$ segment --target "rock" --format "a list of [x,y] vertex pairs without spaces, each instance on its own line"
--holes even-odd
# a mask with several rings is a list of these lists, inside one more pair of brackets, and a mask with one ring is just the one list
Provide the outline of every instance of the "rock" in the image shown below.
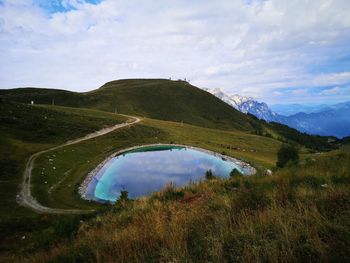
[[265,171],[265,175],[270,176],[274,173],[269,169],[266,169]]

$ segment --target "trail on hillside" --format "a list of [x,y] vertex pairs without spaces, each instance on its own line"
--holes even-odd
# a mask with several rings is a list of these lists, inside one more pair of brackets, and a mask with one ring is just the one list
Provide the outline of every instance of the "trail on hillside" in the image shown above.
[[113,131],[139,123],[141,119],[135,116],[123,115],[124,116],[132,119],[132,121],[128,121],[124,123],[115,125],[111,127],[105,128],[87,135],[86,136],[69,141],[57,146],[38,152],[30,156],[27,162],[24,172],[23,176],[23,180],[20,192],[17,196],[17,202],[21,205],[25,206],[39,213],[60,214],[81,214],[93,212],[94,210],[68,209],[52,208],[41,205],[31,194],[31,183],[32,171],[34,166],[34,162],[39,156],[43,154],[66,146],[75,144],[94,138],[104,135]]

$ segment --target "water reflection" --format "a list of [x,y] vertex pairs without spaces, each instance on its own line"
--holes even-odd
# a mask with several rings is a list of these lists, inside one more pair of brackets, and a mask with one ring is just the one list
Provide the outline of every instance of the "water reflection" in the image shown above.
[[206,171],[211,170],[217,176],[228,177],[234,167],[243,173],[243,169],[239,165],[212,155],[199,151],[182,147],[170,147],[162,148],[157,147],[144,149],[141,148],[137,151],[130,151],[114,158],[107,162],[95,177],[90,183],[87,189],[87,197],[99,201],[115,201],[120,196],[120,191],[125,190],[129,191],[129,197],[133,198],[146,195],[161,189],[171,181],[178,186],[182,186],[191,182],[204,179]]

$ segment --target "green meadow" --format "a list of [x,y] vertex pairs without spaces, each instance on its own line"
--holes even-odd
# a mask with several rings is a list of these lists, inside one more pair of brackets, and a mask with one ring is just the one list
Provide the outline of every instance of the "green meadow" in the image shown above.
[[[350,242],[350,156],[348,139],[337,140],[333,138],[307,135],[282,125],[261,121],[252,116],[240,113],[209,94],[182,81],[152,80],[122,80],[108,83],[97,90],[85,93],[74,93],[66,91],[43,89],[21,89],[0,91],[0,158],[1,164],[0,195],[0,262],[262,262],[348,262]],[[81,199],[77,189],[88,173],[111,154],[128,147],[155,143],[192,145],[241,159],[257,168],[257,174],[249,177],[234,176],[225,180],[217,178],[179,188],[171,184],[157,193],[134,200],[121,200],[114,204],[100,204]],[[105,135],[44,153],[35,160],[31,183],[32,194],[39,203],[50,208],[74,208],[95,211],[89,214],[75,215],[63,215],[41,214],[19,205],[16,201],[26,162],[32,154],[84,136],[97,130],[128,121],[128,117],[115,112],[140,116],[142,121],[134,125],[116,130]],[[277,153],[284,143],[292,144],[298,149],[300,157],[299,164],[290,164],[283,168],[276,169]],[[28,105],[29,97],[41,105]],[[265,169],[272,169],[273,175],[266,175]],[[58,106],[51,105],[53,96]]]

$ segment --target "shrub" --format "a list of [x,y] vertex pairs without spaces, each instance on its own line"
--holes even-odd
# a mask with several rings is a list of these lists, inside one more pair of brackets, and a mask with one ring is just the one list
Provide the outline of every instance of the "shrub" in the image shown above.
[[123,191],[122,189],[121,194],[119,198],[116,203],[116,206],[119,207],[124,208],[128,202],[129,200],[128,195],[128,191],[124,190]]
[[230,173],[230,177],[238,177],[243,175],[237,170],[239,169],[233,168],[231,172]]
[[124,190],[122,190],[121,193],[119,200],[128,200],[128,191]]
[[207,170],[205,174],[205,178],[208,180],[214,179],[214,175],[211,169]]
[[174,200],[178,200],[184,197],[184,191],[181,189],[177,189],[175,184],[171,183],[166,186],[166,187],[162,192],[160,196],[160,200],[165,201]]
[[63,238],[68,238],[73,236],[79,228],[80,218],[76,216],[77,217],[68,217],[70,216],[62,218],[61,219],[56,221],[54,226],[54,230],[55,236]]
[[281,168],[287,165],[288,164],[297,164],[299,161],[299,155],[298,151],[294,146],[286,144],[284,144],[279,150],[277,155],[277,159],[276,166]]

